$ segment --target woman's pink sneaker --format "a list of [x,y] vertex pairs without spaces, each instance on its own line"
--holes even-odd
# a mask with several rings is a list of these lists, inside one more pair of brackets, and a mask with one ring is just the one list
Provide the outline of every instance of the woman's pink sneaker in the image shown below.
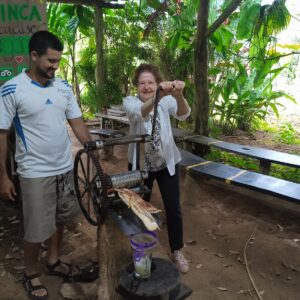
[[189,269],[189,264],[187,260],[185,259],[183,253],[179,250],[177,250],[172,253],[169,254],[170,258],[176,266],[178,270],[182,273],[187,273]]

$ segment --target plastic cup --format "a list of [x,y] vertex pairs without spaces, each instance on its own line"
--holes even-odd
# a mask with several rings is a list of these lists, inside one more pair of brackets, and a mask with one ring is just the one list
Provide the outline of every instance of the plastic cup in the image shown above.
[[157,242],[157,234],[154,232],[146,232],[142,233],[139,233],[131,236],[130,241],[131,246],[133,251],[134,271],[135,276],[142,278],[147,278],[151,276],[152,250],[155,246]]

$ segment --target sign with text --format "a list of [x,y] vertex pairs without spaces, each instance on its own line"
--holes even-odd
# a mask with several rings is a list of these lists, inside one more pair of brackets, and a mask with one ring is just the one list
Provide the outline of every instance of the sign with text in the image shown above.
[[32,34],[39,30],[47,30],[46,1],[36,0],[5,0],[0,2],[0,85],[20,73],[23,69],[27,67],[29,63],[28,42]]

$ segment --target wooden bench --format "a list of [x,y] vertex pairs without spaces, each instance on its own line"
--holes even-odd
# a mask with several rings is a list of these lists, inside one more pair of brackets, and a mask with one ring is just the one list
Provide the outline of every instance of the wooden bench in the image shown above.
[[273,177],[262,174],[244,170],[219,163],[208,161],[196,155],[184,150],[180,149],[182,159],[179,164],[186,169],[187,172],[195,176],[200,176],[204,178],[213,179],[229,184],[246,188],[263,193],[280,198],[299,204],[300,204],[300,184],[298,184]]
[[[111,129],[106,129],[100,128],[102,129],[95,129],[90,131],[91,134],[94,135],[98,135],[98,136],[100,140],[108,138],[119,138],[125,136],[125,132],[124,134],[123,132]],[[114,151],[114,147],[112,146],[107,146],[109,147],[104,147],[102,151],[101,152],[101,156],[100,154],[101,159],[106,160],[113,156]]]
[[107,127],[106,125],[106,121],[108,120],[111,121],[111,128],[114,129],[114,122],[116,122],[124,124],[129,125],[129,121],[127,117],[125,116],[120,116],[122,117],[117,116],[113,116],[108,114],[101,113],[97,113],[96,116],[99,117],[100,121],[100,128],[103,129]]
[[300,156],[266,149],[249,146],[237,144],[221,141],[216,139],[194,134],[182,138],[184,141],[190,143],[196,143],[216,148],[220,150],[234,153],[253,158],[259,160],[260,164],[260,171],[264,174],[268,174],[270,170],[271,163],[274,163],[296,168],[300,168]]

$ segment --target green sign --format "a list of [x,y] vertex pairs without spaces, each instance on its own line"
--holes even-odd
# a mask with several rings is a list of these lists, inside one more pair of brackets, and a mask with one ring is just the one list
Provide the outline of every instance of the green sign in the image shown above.
[[0,56],[11,57],[17,55],[28,55],[28,44],[30,37],[28,36],[6,36],[4,37],[0,37]]
[[27,4],[0,4],[0,21],[4,22],[9,21],[21,21],[25,20],[30,21],[41,21],[42,19],[39,13],[38,9],[35,5],[31,6]]
[[46,1],[38,0],[1,0],[0,3],[0,85],[20,73],[23,69],[28,67],[30,62],[29,59],[29,52],[28,45],[30,37],[36,32],[40,30],[47,30],[47,26]]
[[14,76],[13,71],[13,67],[0,67],[0,81],[5,81],[10,79]]

